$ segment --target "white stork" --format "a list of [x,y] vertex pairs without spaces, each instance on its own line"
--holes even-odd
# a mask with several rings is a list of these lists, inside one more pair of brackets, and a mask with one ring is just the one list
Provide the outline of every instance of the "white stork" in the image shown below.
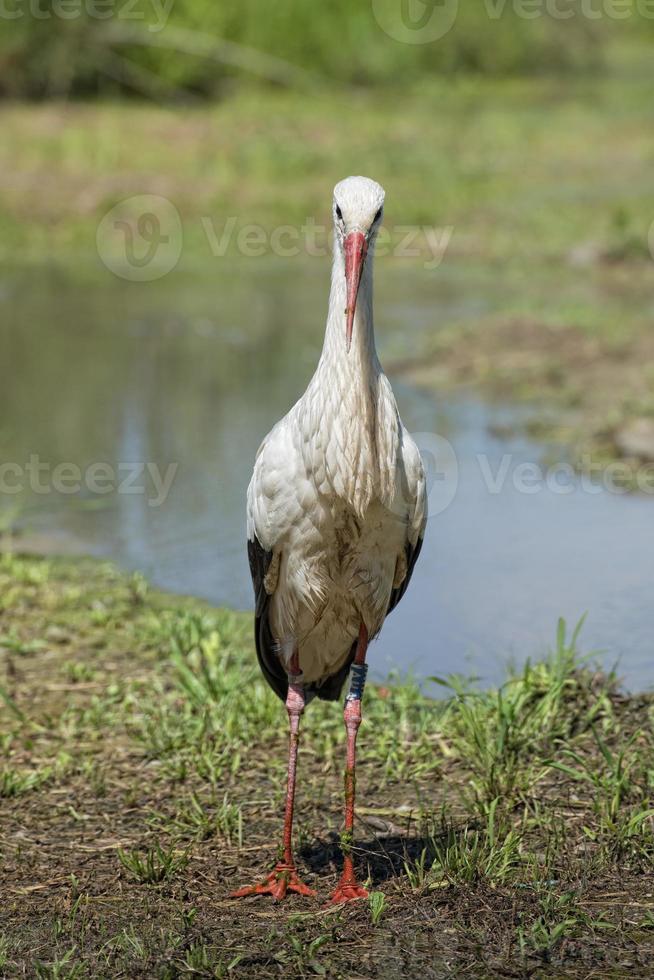
[[269,894],[280,900],[289,890],[304,895],[316,894],[297,877],[291,842],[300,716],[311,697],[337,701],[349,671],[352,678],[344,709],[346,737],[344,872],[331,901],[342,902],[368,894],[356,881],[351,853],[354,807],[356,735],[360,724],[368,641],[379,633],[386,616],[404,595],[422,543],[426,520],[426,485],[419,451],[400,419],[391,386],[380,365],[374,342],[372,252],[383,214],[384,190],[373,180],[358,176],[344,179],[333,189],[334,251],[329,310],[323,349],[317,369],[304,395],[266,437],[258,451],[247,498],[248,552],[256,599],[255,635],[258,660],[265,678],[286,705],[290,724],[290,747],[282,859],[263,883],[238,890],[234,895]]

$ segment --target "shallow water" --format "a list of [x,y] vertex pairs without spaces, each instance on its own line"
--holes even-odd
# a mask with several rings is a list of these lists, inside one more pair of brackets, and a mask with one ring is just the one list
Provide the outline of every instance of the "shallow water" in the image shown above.
[[[328,265],[295,266],[262,261],[222,264],[218,275],[183,277],[180,273],[150,284],[125,283],[108,275],[77,278],[53,269],[10,273],[0,282],[0,449],[3,461],[14,464],[0,493],[0,521],[17,515],[21,528],[139,570],[164,588],[247,609],[252,602],[244,543],[244,498],[253,458],[262,437],[301,393],[319,356],[328,284]],[[541,463],[543,448],[523,438],[497,438],[493,433],[516,422],[516,409],[488,405],[470,396],[437,400],[392,378],[405,424],[418,434],[421,448],[438,459],[431,474],[433,515],[411,587],[373,648],[372,661],[376,673],[408,668],[420,676],[453,672],[477,673],[487,684],[503,676],[507,661],[521,662],[544,653],[554,636],[558,616],[573,624],[587,612],[583,648],[602,650],[605,663],[619,662],[619,671],[632,689],[654,685],[654,658],[651,655],[651,583],[654,569],[654,500],[587,489],[564,473],[554,474],[548,488],[520,469],[520,463]],[[422,334],[436,323],[497,307],[501,300],[488,283],[463,284],[442,271],[428,275],[402,270],[377,277],[378,335],[381,354],[410,356],[420,350]],[[175,470],[169,494],[157,505],[160,493],[142,464]],[[114,469],[114,488],[100,493],[112,481],[90,468],[102,461]],[[75,472],[52,469],[63,462],[78,466],[82,488],[74,492]],[[567,492],[557,492],[553,479],[561,480]]]

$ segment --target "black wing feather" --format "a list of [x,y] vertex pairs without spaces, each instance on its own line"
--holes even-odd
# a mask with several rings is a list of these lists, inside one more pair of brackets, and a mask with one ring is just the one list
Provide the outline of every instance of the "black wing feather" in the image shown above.
[[[281,700],[286,701],[288,689],[288,676],[278,655],[277,646],[271,631],[269,618],[270,596],[266,591],[264,580],[273,557],[272,552],[264,549],[255,535],[253,540],[248,540],[248,557],[255,595],[255,643],[258,661],[265,679]],[[346,661],[337,673],[326,679],[320,686],[312,685],[307,689],[307,696],[315,695],[323,700],[334,701],[339,699],[344,684],[355,656],[357,644],[355,640]]]
[[264,580],[272,559],[272,552],[264,550],[256,536],[247,542],[250,569],[255,595],[255,642],[258,661],[265,679],[279,697],[285,701],[287,696],[288,684],[287,675],[278,657],[275,642],[270,629],[269,616],[270,597],[265,589]]
[[396,607],[407,590],[409,583],[423,544],[423,538],[421,535],[413,547],[408,541],[405,547],[405,551],[407,563],[407,572],[401,584],[396,588],[391,591],[387,615]]

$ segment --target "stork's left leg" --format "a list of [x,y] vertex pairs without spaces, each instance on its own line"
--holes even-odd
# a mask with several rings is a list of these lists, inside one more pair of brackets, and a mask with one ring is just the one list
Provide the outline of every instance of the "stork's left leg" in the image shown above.
[[350,689],[345,701],[344,716],[347,739],[347,757],[345,775],[345,828],[342,840],[344,863],[341,879],[331,898],[331,903],[340,903],[368,896],[367,890],[358,884],[355,876],[352,853],[356,775],[356,739],[361,720],[361,705],[367,670],[365,661],[368,643],[368,633],[366,627],[361,624],[355,657],[351,670],[351,678]]
[[282,852],[276,866],[262,883],[240,889],[232,893],[231,897],[242,897],[252,895],[271,895],[278,900],[285,898],[288,892],[294,892],[307,897],[314,896],[316,892],[309,888],[299,879],[295,865],[292,849],[292,834],[300,719],[305,707],[304,689],[296,652],[291,663],[292,673],[289,677],[288,693],[286,703],[289,720],[289,757],[283,839]]

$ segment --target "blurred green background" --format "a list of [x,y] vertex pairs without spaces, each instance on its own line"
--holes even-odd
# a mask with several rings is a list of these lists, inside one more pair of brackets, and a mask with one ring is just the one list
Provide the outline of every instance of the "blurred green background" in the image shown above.
[[[487,388],[575,410],[555,427],[578,455],[589,446],[607,459],[619,452],[617,434],[624,419],[654,415],[652,380],[645,371],[624,371],[649,359],[654,209],[652,111],[654,12],[647,0],[377,0],[368,3],[232,0],[5,0],[0,17],[0,258],[8,268],[36,263],[64,266],[70,276],[105,274],[95,239],[102,218],[118,205],[137,235],[139,215],[130,211],[130,199],[151,193],[173,201],[183,227],[184,245],[178,269],[216,271],[206,222],[218,237],[229,219],[270,230],[286,222],[299,228],[308,216],[328,225],[331,187],[347,173],[370,173],[388,189],[387,224],[454,229],[440,269],[429,273],[436,282],[460,277],[460,293],[477,289],[477,300],[455,319],[434,309],[432,330],[422,331],[421,382],[473,381]],[[590,379],[578,345],[591,336],[610,379]],[[498,355],[517,344],[530,350],[520,372]],[[505,296],[502,314],[487,300],[491,291]],[[450,366],[447,355],[453,346],[466,355]],[[227,255],[239,254],[236,233],[227,243]],[[475,357],[486,344],[494,356]]]
[[[653,151],[649,142],[654,21],[645,16],[647,0],[523,0],[377,0],[355,5],[339,0],[328,5],[289,0],[271,4],[258,0],[5,0],[0,19],[0,87],[2,122],[0,205],[0,257],[74,256],[80,262],[101,215],[127,195],[146,192],[172,194],[182,217],[194,220],[184,239],[187,258],[203,237],[198,216],[235,210],[265,224],[313,215],[337,178],[349,172],[371,172],[387,186],[395,221],[457,225],[452,251],[524,259],[524,235],[529,238],[528,252],[558,256],[588,238],[602,251],[648,253],[646,215],[654,211],[649,174]],[[402,17],[417,26],[443,17],[443,35],[427,43],[402,43],[430,35],[403,27]]]
[[[293,0],[252,0],[217,2],[210,0],[170,0],[154,6],[149,0],[93,4],[93,0],[38,0],[7,0],[7,11],[21,15],[0,24],[0,91],[11,97],[87,96],[158,92],[173,95],[178,87],[209,97],[224,96],[230,83],[241,77],[223,50],[221,60],[207,61],[191,53],[212,38],[218,55],[221,40],[242,45],[241,64],[257,75],[266,75],[264,52],[305,70],[318,81],[393,89],[438,75],[470,71],[491,75],[596,70],[602,65],[609,36],[608,17],[589,18],[580,13],[580,4],[563,0],[557,5],[561,17],[544,16],[520,15],[522,8],[502,2],[460,2],[452,29],[434,44],[401,44],[378,28],[378,22],[396,22],[401,0],[376,0],[374,13],[371,4],[337,0],[325,5]],[[652,23],[642,18],[635,1],[628,28],[619,19],[609,25],[635,37],[651,33]],[[414,0],[416,24],[422,13],[429,15],[430,5]],[[591,11],[602,9],[598,0],[588,5]],[[29,2],[40,16],[30,15]],[[182,32],[197,32],[195,38]]]

